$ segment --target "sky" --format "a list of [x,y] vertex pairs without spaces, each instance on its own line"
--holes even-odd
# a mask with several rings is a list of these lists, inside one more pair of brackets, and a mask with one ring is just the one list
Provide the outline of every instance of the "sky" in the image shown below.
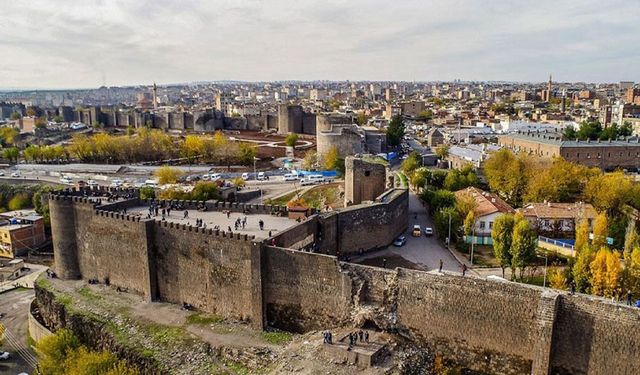
[[417,81],[477,80],[543,82],[553,73],[554,80],[566,82],[617,82],[623,80],[640,81],[640,0],[501,0],[343,0],[126,0],[30,0],[26,1],[0,0],[0,88],[81,88],[143,84],[225,80],[258,81],[294,80],[394,80]]

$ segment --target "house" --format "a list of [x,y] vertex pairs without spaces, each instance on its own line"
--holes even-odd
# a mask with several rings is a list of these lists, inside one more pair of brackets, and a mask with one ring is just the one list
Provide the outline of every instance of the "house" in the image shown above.
[[591,228],[593,220],[597,217],[597,212],[591,204],[581,202],[571,203],[561,203],[543,202],[541,203],[529,203],[519,210],[524,216],[538,231],[541,234],[555,238],[566,237],[570,237],[574,235],[576,224],[581,220],[587,220]]
[[43,217],[35,213],[24,210],[20,210],[0,214],[0,257],[13,258],[25,255],[30,250],[36,249],[42,245],[46,240],[44,229],[44,221]]
[[473,235],[466,238],[466,242],[470,244],[473,239],[474,243],[479,244],[492,245],[491,232],[494,222],[498,216],[507,213],[513,213],[514,209],[497,195],[493,193],[487,192],[475,187],[469,187],[455,192],[456,198],[460,199],[466,197],[472,197],[475,201],[476,205],[475,214],[475,223]]

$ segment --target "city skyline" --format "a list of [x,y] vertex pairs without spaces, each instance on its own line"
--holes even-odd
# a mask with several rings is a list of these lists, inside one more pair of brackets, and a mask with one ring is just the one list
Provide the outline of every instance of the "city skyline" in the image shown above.
[[640,40],[633,26],[640,21],[640,3],[622,0],[608,3],[606,7],[595,1],[574,3],[542,1],[533,7],[518,3],[462,1],[424,3],[406,0],[400,3],[349,1],[323,3],[278,1],[267,4],[255,1],[182,2],[178,4],[168,1],[142,2],[107,2],[99,1],[54,3],[43,1],[20,3],[3,2],[4,20],[0,24],[0,40],[6,59],[0,67],[0,86],[4,88],[45,89],[62,89],[141,85],[156,81],[160,84],[220,80],[257,81],[315,80],[350,81],[489,81],[544,82],[550,73],[560,82],[617,82],[623,80],[640,81],[639,73],[635,70],[640,54],[632,49]]

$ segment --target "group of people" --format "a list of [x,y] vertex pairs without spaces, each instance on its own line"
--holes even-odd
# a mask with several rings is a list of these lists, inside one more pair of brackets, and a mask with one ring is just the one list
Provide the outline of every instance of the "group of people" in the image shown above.
[[350,351],[353,346],[357,345],[358,341],[360,341],[360,343],[369,343],[369,335],[368,331],[358,330],[360,331],[349,333],[348,338],[349,336],[349,349]]

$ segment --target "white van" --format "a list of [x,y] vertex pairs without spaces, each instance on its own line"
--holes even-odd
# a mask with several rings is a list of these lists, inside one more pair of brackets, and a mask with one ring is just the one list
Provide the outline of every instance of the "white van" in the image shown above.
[[144,185],[144,186],[153,187],[158,187],[158,181],[150,179],[151,180],[145,180]]
[[303,178],[301,179],[300,180],[300,185],[303,186],[313,185],[317,182],[308,178]]
[[265,180],[266,178],[266,176],[264,172],[258,172],[257,176],[257,180]]
[[325,180],[324,176],[317,174],[315,175],[311,175],[307,176],[307,180],[308,179],[317,183],[321,183],[326,181]]
[[245,172],[246,173],[242,173],[241,178],[246,181],[247,180],[249,180],[249,173]]
[[297,181],[298,179],[297,175],[295,175],[290,173],[283,175],[283,180],[286,181]]

